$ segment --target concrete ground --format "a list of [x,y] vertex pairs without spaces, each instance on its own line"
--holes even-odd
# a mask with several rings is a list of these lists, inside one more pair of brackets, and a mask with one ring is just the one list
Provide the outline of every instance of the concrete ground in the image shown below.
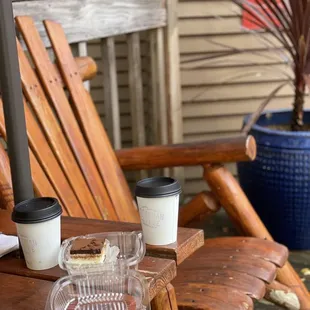
[[[202,224],[200,228],[203,228],[205,232],[205,237],[209,238],[232,235],[237,235],[237,233],[225,212],[222,210]],[[310,291],[310,275],[306,276],[301,273],[302,268],[310,268],[310,251],[300,251],[298,252],[291,252],[289,260],[292,264],[303,280],[307,286]],[[255,303],[255,309],[260,310],[273,310],[284,309],[264,301],[260,301]]]

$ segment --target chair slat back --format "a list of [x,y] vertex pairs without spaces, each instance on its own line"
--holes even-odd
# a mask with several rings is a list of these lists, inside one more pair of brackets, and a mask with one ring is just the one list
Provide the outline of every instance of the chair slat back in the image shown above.
[[23,88],[24,93],[42,127],[49,142],[71,185],[87,217],[92,218],[101,218],[101,215],[97,206],[76,161],[63,133],[61,127],[52,110],[46,97],[40,82],[29,62],[19,42],[17,40],[19,63]]
[[[40,165],[36,157],[29,147],[30,162],[32,174],[32,178],[34,185],[34,191],[37,196],[49,196],[57,198],[61,202],[64,207],[63,214],[68,216],[68,213],[63,201],[56,193],[48,178],[43,170]],[[2,209],[12,209],[14,206],[14,200],[12,190],[11,177],[10,172],[9,159],[7,155],[3,145],[1,143],[0,148],[0,154],[1,172],[0,176],[1,192],[1,197],[0,201]],[[0,133],[3,138],[6,139],[6,129],[4,123],[3,103],[0,98]],[[77,210],[76,214],[80,215]],[[28,111],[27,109],[24,111]]]
[[104,182],[108,190],[117,214],[121,221],[128,221],[137,222],[139,218],[137,210],[134,205],[130,191],[113,149],[108,138],[93,102],[89,94],[85,89],[81,77],[77,73],[78,69],[69,45],[66,39],[64,31],[60,25],[51,21],[44,21],[45,27],[52,44],[60,71],[71,96],[76,115],[79,120],[85,136],[89,145]]
[[[17,45],[22,84],[25,97],[24,101],[32,174],[35,191],[38,196],[52,196],[58,198],[64,207],[64,214],[78,217],[101,218],[133,222],[139,222],[139,217],[126,181],[89,93],[85,90],[78,65],[74,58],[61,26],[54,22],[46,21],[46,27],[53,46],[60,72],[55,71],[55,67],[49,57],[31,18],[26,16],[16,18],[18,28],[23,35],[31,57],[31,64],[18,40]],[[0,112],[0,133],[6,139],[3,111]],[[1,175],[0,184],[9,185],[9,173]],[[67,87],[71,100],[72,108],[62,86]],[[6,205],[12,208],[11,197],[7,195]],[[7,164],[8,158],[3,156],[3,164]]]
[[[105,219],[118,220],[109,196],[105,187],[89,150],[83,136],[61,83],[59,83],[54,65],[51,61],[38,32],[33,22],[32,18],[25,16],[16,18],[17,25],[23,36],[37,70],[41,83],[47,94],[53,107],[57,113],[58,118],[61,123],[68,140],[85,177],[86,181],[100,211]],[[77,69],[74,73],[80,77],[76,62],[73,60]]]
[[[28,135],[28,140],[32,151],[33,161],[39,161],[42,169],[39,168],[39,164],[35,164],[38,168],[34,171],[32,166],[32,173],[35,181],[34,184],[38,189],[38,194],[41,196],[51,196],[59,198],[70,216],[85,216],[84,212],[81,206],[55,156],[34,116],[27,102],[24,99],[24,106]],[[50,190],[50,192],[42,190],[43,182],[42,183],[43,175],[38,179],[34,176],[39,175],[44,173],[39,170],[45,171],[45,173],[49,178],[52,188],[55,189],[55,193]],[[56,192],[58,194],[54,196]]]

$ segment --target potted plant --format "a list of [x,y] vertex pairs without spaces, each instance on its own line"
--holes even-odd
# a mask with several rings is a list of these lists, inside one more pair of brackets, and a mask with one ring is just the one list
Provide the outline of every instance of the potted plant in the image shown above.
[[304,102],[310,67],[310,55],[309,51],[310,35],[310,0],[305,0],[232,0],[247,13],[247,18],[259,28],[263,28],[277,40],[290,57],[292,65],[294,93],[294,97],[291,110],[263,112],[264,108],[284,85],[279,85],[262,104],[259,109],[253,115],[246,117],[243,132],[253,135],[256,139],[258,150],[257,159],[251,163],[238,163],[238,172],[241,185],[260,216],[271,233],[276,240],[286,245],[291,249],[310,249],[310,111],[304,111]]

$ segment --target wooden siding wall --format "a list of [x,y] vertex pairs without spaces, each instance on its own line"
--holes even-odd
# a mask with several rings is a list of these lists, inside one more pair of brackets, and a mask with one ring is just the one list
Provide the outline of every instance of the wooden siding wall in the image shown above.
[[[288,80],[291,75],[290,68],[283,53],[268,49],[266,43],[273,48],[277,46],[277,42],[269,38],[267,34],[263,34],[264,39],[259,39],[256,35],[241,29],[241,11],[229,0],[225,1],[213,0],[179,0],[178,8],[179,24],[181,67],[183,130],[183,137],[185,142],[205,140],[236,135],[240,130],[244,115],[253,112],[270,92],[283,81]],[[128,76],[127,51],[125,42],[120,38],[117,45],[118,78],[120,87],[122,140],[123,147],[130,147],[132,143],[131,135],[130,110],[128,96]],[[187,167],[185,171],[185,196],[191,196],[207,187],[202,178],[202,169],[198,167]],[[142,36],[144,92],[145,106],[147,107],[151,90],[148,83],[150,62],[148,36],[146,32]],[[268,109],[289,108],[292,102],[292,87],[288,84],[280,91],[275,99],[269,104]],[[103,115],[103,96],[100,75],[91,84],[92,94],[96,101],[99,112]],[[245,53],[206,60],[202,60],[206,57],[213,56],[235,49],[244,49]],[[89,44],[89,54],[100,60],[100,49],[97,40]],[[153,144],[150,125],[147,129],[148,142]],[[235,164],[228,164],[230,169],[236,176],[236,169]],[[134,175],[128,175],[129,180],[133,185]],[[146,108],[146,117],[151,117]]]
[[[238,133],[242,125],[242,120],[245,115],[254,111],[268,94],[283,81],[288,80],[291,75],[291,71],[283,53],[267,50],[265,42],[253,34],[241,29],[241,10],[230,1],[209,0],[207,1],[179,0],[179,19],[183,113],[184,140],[188,142],[230,136]],[[201,180],[202,168],[185,168],[186,177],[185,194],[191,195],[205,188],[205,183]],[[284,108],[290,108],[292,101],[292,89],[289,84],[283,88],[269,105],[268,110]],[[208,60],[192,62],[193,60],[225,52],[229,50],[228,46],[239,49],[245,49],[245,53]],[[236,169],[235,164],[229,164],[231,170],[236,176]],[[271,39],[267,44],[271,46],[277,46],[277,42]],[[309,108],[309,99],[306,104]],[[269,38],[265,33],[265,37]]]

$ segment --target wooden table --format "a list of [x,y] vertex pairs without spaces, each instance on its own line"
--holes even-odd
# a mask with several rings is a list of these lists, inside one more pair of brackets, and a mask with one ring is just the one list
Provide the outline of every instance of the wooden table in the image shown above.
[[43,310],[45,307],[46,300],[49,292],[52,287],[53,282],[49,281],[15,275],[12,274],[0,273],[0,291],[1,309],[36,310]]
[[[194,229],[179,228],[178,235],[178,241],[174,244],[166,246],[147,246],[146,257],[139,263],[138,270],[148,279],[150,297],[152,300],[152,309],[177,309],[174,292],[174,290],[170,283],[176,275],[177,270],[176,266],[182,262],[204,244],[204,240],[203,231]],[[12,253],[0,259],[0,292],[1,308],[3,304],[8,305],[5,309],[41,309],[43,308],[33,308],[33,303],[22,302],[22,308],[20,302],[26,298],[37,300],[36,306],[46,302],[47,295],[54,281],[67,274],[57,266],[51,269],[40,271],[34,271],[26,268],[24,260],[18,259],[14,253]],[[123,231],[137,231],[141,230],[141,226],[137,224],[105,221],[76,218],[62,217],[62,239],[83,234],[102,232]],[[16,230],[15,225],[10,218],[10,212],[6,211],[0,210],[0,231],[5,234],[16,235]],[[13,290],[14,283],[19,281],[28,287],[25,293],[22,289]],[[5,273],[5,277],[1,276]]]

